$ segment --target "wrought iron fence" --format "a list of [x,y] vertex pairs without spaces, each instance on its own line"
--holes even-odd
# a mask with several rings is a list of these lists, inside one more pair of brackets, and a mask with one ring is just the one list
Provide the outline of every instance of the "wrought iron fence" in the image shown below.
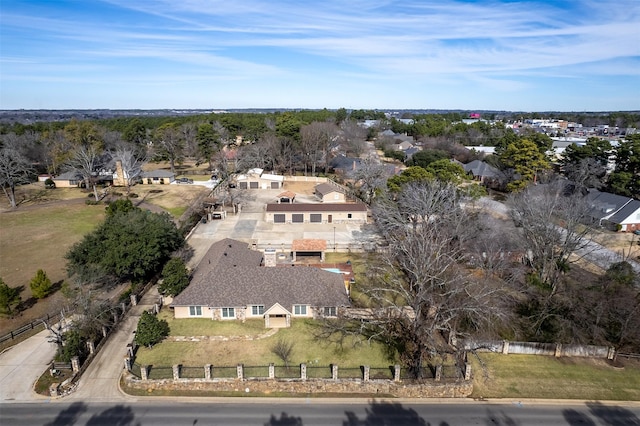
[[[300,378],[300,367],[297,365],[291,365],[287,366],[274,366],[274,374],[276,378],[291,379]],[[309,375],[310,370],[308,366],[307,371],[307,375]]]
[[[329,364],[329,366],[307,366],[307,378],[312,379],[328,379],[332,378],[332,368]],[[342,370],[339,370],[339,374],[340,374]]]

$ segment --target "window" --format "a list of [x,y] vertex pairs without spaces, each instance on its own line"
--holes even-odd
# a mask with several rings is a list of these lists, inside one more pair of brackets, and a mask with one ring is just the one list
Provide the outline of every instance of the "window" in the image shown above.
[[285,214],[274,214],[274,223],[285,223]]
[[259,315],[263,315],[264,313],[264,305],[253,305],[252,308],[252,315],[256,316]]
[[189,315],[192,316],[202,316],[202,307],[200,306],[190,306],[189,309]]
[[322,221],[322,214],[312,214],[314,213],[310,214],[310,222],[313,223],[321,223]]
[[222,318],[235,318],[235,309],[233,308],[222,308]]
[[327,317],[335,317],[337,316],[337,312],[336,307],[324,307],[324,316]]
[[351,219],[352,218],[352,214],[350,213],[348,213],[347,216],[348,219]]
[[292,214],[292,222],[295,223],[303,223],[304,221],[304,214]]
[[307,313],[307,306],[305,305],[294,305],[294,315],[306,315]]
[[259,187],[259,182],[249,182],[250,189],[258,189]]

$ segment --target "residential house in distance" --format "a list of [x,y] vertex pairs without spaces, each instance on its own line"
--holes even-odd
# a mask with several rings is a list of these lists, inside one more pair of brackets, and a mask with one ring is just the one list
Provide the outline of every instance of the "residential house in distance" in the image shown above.
[[503,176],[502,172],[496,168],[485,162],[480,160],[474,160],[462,166],[467,174],[471,175],[473,179],[485,185],[491,186],[499,181]]
[[347,175],[352,172],[356,170],[360,167],[362,163],[362,159],[355,157],[348,157],[343,154],[340,154],[330,160],[329,165],[330,168],[333,169],[336,174]]
[[229,320],[264,319],[265,328],[289,327],[293,318],[337,317],[342,309],[350,306],[349,298],[342,274],[307,266],[262,266],[276,264],[275,260],[269,261],[264,257],[275,256],[275,250],[264,252],[251,250],[246,243],[227,238],[213,244],[193,273],[190,285],[171,302],[175,318],[208,318],[214,320]]
[[626,232],[632,232],[636,230],[640,230],[640,201],[636,200],[632,198],[594,190],[593,190],[586,196],[591,209],[591,216],[595,222],[602,226]]
[[266,173],[260,168],[255,168],[250,170],[245,174],[241,174],[236,177],[238,188],[243,189],[282,189],[284,181],[284,176]]
[[141,173],[139,182],[144,185],[167,184],[171,184],[175,179],[175,175],[171,171],[159,169],[160,170],[145,171]]

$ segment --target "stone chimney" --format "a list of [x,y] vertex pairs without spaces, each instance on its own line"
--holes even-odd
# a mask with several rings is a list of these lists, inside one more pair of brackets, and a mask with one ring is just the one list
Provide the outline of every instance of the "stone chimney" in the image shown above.
[[117,159],[116,164],[116,172],[114,176],[113,185],[116,186],[126,186],[126,180],[121,161]]
[[275,267],[277,264],[277,258],[276,249],[272,248],[266,248],[264,254],[264,266],[267,267]]

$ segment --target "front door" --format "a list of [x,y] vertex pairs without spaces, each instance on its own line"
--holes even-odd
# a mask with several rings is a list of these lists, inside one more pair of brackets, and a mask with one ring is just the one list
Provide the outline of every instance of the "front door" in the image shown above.
[[330,213],[328,216],[328,223],[332,223],[332,216]]

